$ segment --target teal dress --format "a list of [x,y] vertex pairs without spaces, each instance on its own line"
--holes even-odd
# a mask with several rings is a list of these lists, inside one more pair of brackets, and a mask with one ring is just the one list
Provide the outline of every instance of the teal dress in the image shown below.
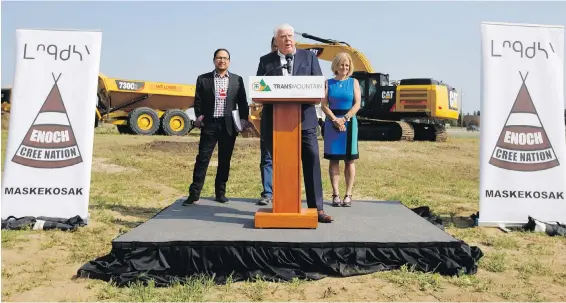
[[[358,145],[358,122],[356,116],[351,117],[350,122],[345,122],[346,130],[343,132],[336,128],[329,117],[327,116],[324,123],[324,158],[330,160],[353,160],[359,158]],[[354,78],[349,78],[341,81],[333,79],[328,79],[328,105],[330,109],[337,118],[341,118],[354,106]]]

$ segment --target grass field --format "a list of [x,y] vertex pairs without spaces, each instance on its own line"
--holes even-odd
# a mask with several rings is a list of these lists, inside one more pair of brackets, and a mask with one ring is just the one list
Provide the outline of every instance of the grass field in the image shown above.
[[[198,138],[195,134],[180,138],[155,136],[147,137],[119,135],[110,127],[96,130],[90,206],[92,224],[75,232],[47,231],[2,231],[2,301],[289,301],[566,301],[566,239],[549,237],[541,234],[521,233],[506,234],[496,229],[472,227],[469,216],[478,210],[479,162],[479,138],[452,135],[448,143],[414,142],[360,142],[361,159],[357,163],[357,180],[354,192],[354,199],[375,199],[398,200],[411,207],[428,205],[435,212],[443,217],[449,233],[471,245],[478,245],[486,255],[480,261],[478,275],[455,278],[414,272],[406,269],[348,278],[328,278],[314,282],[294,281],[290,283],[244,282],[215,286],[208,280],[194,279],[188,284],[165,288],[144,287],[116,288],[102,281],[74,278],[76,271],[85,263],[110,251],[112,238],[141,224],[176,199],[186,194],[197,150]],[[259,167],[259,144],[257,139],[239,138],[233,156],[229,197],[257,197],[261,190]],[[213,159],[202,196],[212,196],[216,163]],[[327,175],[327,161],[322,159],[325,199],[329,198],[331,191]],[[4,162],[7,132],[2,131],[2,164]]]

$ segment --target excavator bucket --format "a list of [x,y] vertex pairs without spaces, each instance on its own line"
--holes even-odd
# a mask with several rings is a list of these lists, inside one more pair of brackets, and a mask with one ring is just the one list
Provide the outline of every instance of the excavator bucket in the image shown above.
[[251,127],[241,133],[244,138],[259,138],[260,136],[260,134],[257,127],[252,123],[251,122]]
[[249,105],[250,109],[250,115],[248,121],[249,121],[251,126],[247,131],[241,133],[244,138],[258,138],[260,137],[260,133],[259,131],[260,127],[261,111],[261,105],[253,103]]

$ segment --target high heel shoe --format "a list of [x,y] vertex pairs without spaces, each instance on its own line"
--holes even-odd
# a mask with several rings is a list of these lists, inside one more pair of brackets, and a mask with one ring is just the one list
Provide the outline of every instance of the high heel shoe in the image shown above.
[[[343,200],[342,202],[342,206],[345,207],[351,207],[351,201],[352,201],[351,199],[352,195],[345,195]],[[348,199],[348,201],[345,200]]]
[[339,207],[341,206],[341,202],[339,196],[340,195],[333,194],[332,197],[333,198],[332,205],[334,207]]

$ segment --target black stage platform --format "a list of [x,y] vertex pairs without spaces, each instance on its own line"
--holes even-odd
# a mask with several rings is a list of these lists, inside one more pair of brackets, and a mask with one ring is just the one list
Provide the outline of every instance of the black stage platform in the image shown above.
[[88,263],[79,269],[78,275],[107,281],[111,279],[120,286],[138,280],[154,279],[157,285],[163,286],[192,275],[206,274],[215,278],[216,283],[223,283],[230,274],[234,281],[252,279],[259,275],[262,279],[288,281],[295,277],[302,279],[318,279],[328,276],[352,276],[400,268],[404,263],[426,272],[437,272],[444,275],[473,274],[477,271],[477,262],[483,255],[479,248],[470,246],[448,234],[438,227],[397,201],[353,201],[351,208],[334,208],[325,202],[325,211],[336,220],[329,224],[320,223],[318,229],[254,229],[254,215],[259,206],[255,205],[256,200],[246,199],[233,199],[227,204],[201,199],[197,205],[181,206],[182,200],[177,201],[146,222],[113,240],[110,254]]

